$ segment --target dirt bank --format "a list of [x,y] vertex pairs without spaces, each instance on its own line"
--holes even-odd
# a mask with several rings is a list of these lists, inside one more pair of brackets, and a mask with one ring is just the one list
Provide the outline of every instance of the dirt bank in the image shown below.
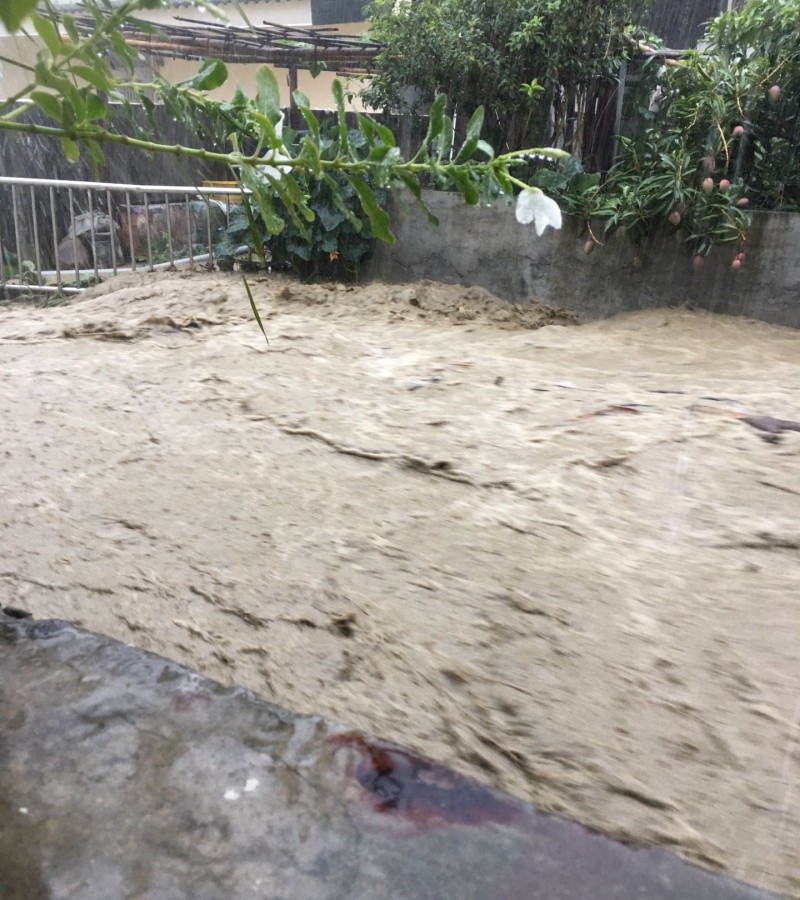
[[615,835],[669,845],[688,858],[790,896],[800,898],[800,433],[752,415],[799,421],[800,333],[745,321],[679,311],[646,312],[580,327],[544,308],[514,310],[482,291],[440,286],[305,287],[278,279],[253,282],[270,346],[252,321],[244,291],[234,276],[173,276],[111,281],[69,307],[0,311],[0,514],[2,599],[42,617],[57,616],[180,660],[223,682],[236,682],[299,711],[316,711],[412,746],[482,780]]

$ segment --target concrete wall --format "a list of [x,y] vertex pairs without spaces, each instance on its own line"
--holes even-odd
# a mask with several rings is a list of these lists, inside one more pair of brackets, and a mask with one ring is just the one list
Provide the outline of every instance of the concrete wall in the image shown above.
[[733,248],[714,249],[701,272],[694,273],[687,252],[670,237],[662,238],[642,254],[642,268],[634,268],[634,248],[623,236],[616,236],[588,256],[582,251],[588,235],[579,235],[575,222],[566,220],[563,229],[537,238],[533,227],[517,224],[512,209],[501,202],[492,207],[468,208],[458,194],[424,192],[425,199],[440,220],[439,228],[431,227],[406,193],[392,198],[393,229],[398,239],[396,245],[378,245],[364,272],[364,277],[396,282],[432,278],[443,282],[482,286],[510,301],[525,302],[533,298],[576,311],[585,319],[608,317],[629,310],[686,305],[732,315],[744,315],[777,324],[800,327],[800,215],[783,213],[755,213],[747,244],[746,264],[737,272],[730,270]]

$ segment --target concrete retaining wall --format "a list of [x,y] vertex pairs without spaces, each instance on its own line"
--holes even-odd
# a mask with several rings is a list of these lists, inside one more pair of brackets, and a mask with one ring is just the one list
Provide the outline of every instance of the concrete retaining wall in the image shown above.
[[448,283],[479,285],[512,302],[526,302],[533,299],[574,310],[584,319],[601,318],[632,310],[688,305],[719,313],[750,316],[767,322],[800,328],[800,215],[783,213],[755,213],[747,244],[747,260],[739,273],[730,270],[733,248],[714,249],[701,272],[693,272],[688,254],[672,237],[664,237],[642,254],[643,264],[640,269],[633,268],[634,248],[623,236],[617,236],[588,256],[582,251],[587,235],[579,235],[576,222],[566,220],[560,233],[550,230],[538,239],[532,226],[521,226],[515,220],[512,208],[500,202],[492,207],[468,208],[458,194],[428,191],[424,197],[441,222],[438,228],[431,226],[406,194],[397,194],[391,201],[393,228],[398,239],[396,245],[379,245],[365,268],[364,277],[399,282],[429,278]]

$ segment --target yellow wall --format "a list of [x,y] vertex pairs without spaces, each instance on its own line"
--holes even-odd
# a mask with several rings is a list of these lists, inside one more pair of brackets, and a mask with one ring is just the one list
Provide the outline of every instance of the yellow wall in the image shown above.
[[[308,97],[312,108],[321,109],[332,109],[334,105],[331,88],[336,73],[323,71],[315,79],[307,69],[298,70],[297,87]],[[226,100],[231,99],[238,85],[251,97],[255,90],[255,76],[259,65],[228,64],[229,78],[225,85],[210,94],[213,98]],[[189,79],[198,69],[201,63],[193,61],[166,59],[157,70],[160,76],[171,82]],[[281,91],[281,103],[288,107],[290,98],[289,70],[281,68],[274,69]],[[342,79],[346,91],[356,92],[361,88],[357,79]],[[356,97],[347,107],[360,110],[362,108]]]
[[0,56],[4,58],[0,65],[0,99],[6,99],[14,95],[28,84],[30,73],[14,63],[22,61],[30,65],[34,65],[39,47],[39,43],[32,39],[17,35],[0,37]]
[[[243,4],[227,4],[218,8],[223,15],[223,20],[235,25],[243,25],[248,24],[256,27],[266,22],[282,25],[308,25],[311,21],[310,0],[271,0],[261,0],[261,2],[251,2]],[[177,24],[190,24],[176,21],[176,17],[204,21],[212,17],[204,10],[189,6],[185,7],[163,8],[139,13],[139,17],[156,23]],[[241,13],[245,14],[247,21],[242,17]]]

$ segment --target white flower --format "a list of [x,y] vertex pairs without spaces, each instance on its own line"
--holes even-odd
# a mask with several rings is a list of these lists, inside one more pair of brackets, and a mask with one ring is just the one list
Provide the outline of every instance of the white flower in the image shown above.
[[523,191],[518,195],[515,212],[517,221],[522,224],[528,224],[535,222],[536,233],[540,237],[548,225],[556,229],[560,229],[562,224],[561,210],[556,202],[551,198],[547,196],[538,188],[532,187]]

